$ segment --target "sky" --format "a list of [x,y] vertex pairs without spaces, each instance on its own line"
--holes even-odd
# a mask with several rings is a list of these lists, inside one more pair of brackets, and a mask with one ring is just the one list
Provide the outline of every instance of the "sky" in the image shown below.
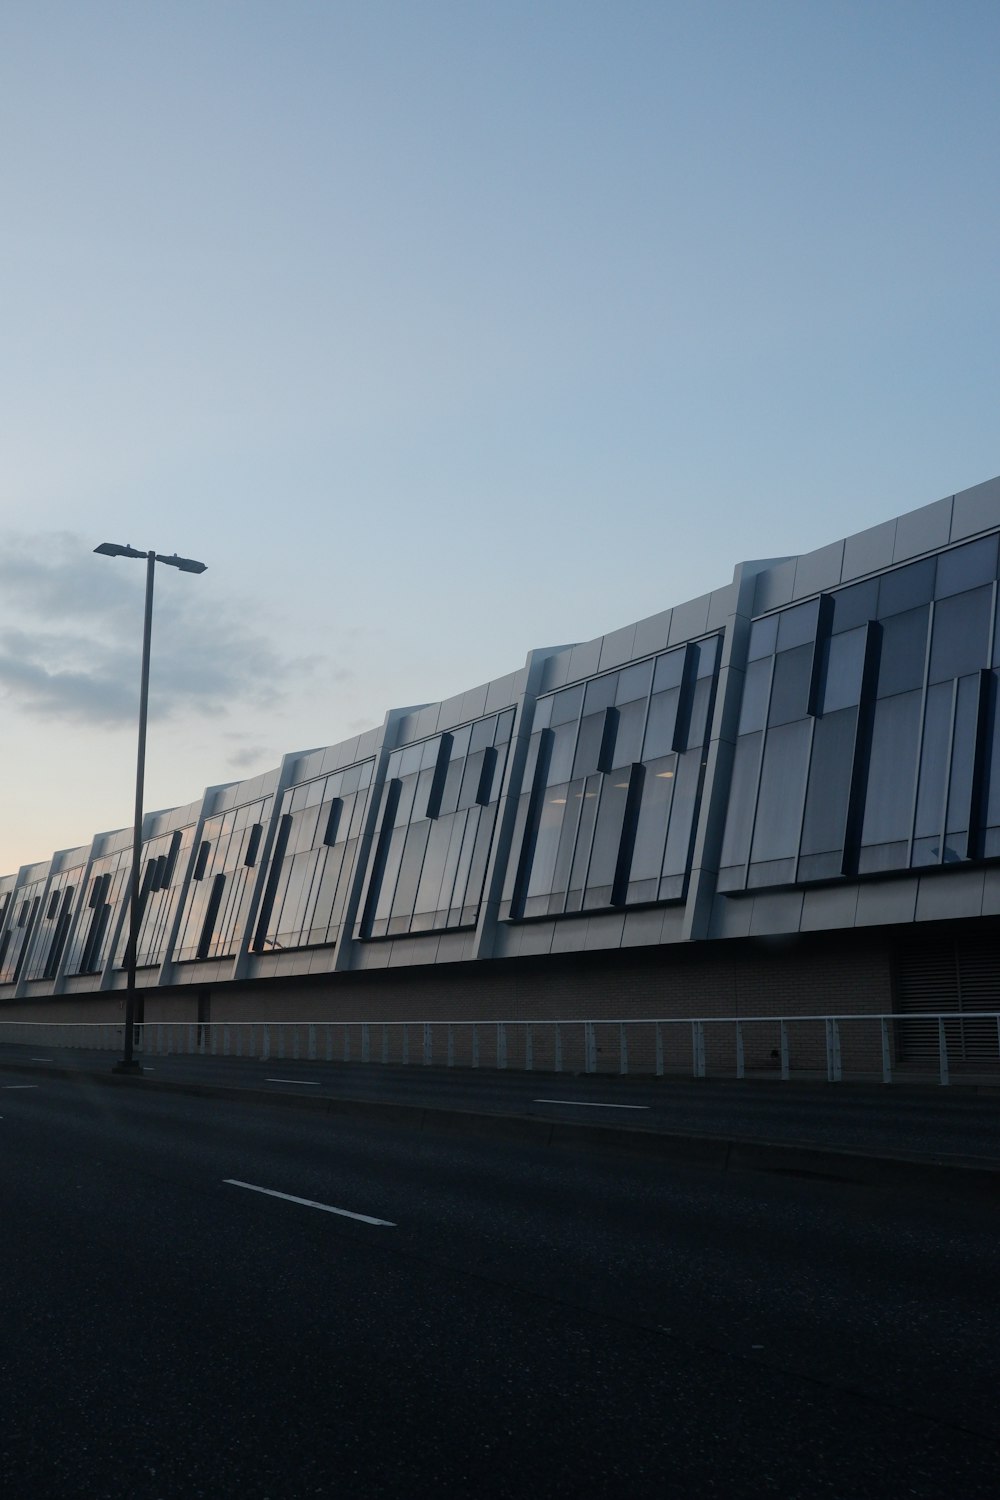
[[379,723],[388,707],[436,700],[518,668],[531,648],[590,638],[728,582],[737,560],[802,552],[1000,473],[1000,6],[986,0],[281,0],[3,0],[0,28],[0,873],[130,823],[144,568],[92,554],[105,539],[205,560],[203,576],[157,569],[146,808],[168,807]]

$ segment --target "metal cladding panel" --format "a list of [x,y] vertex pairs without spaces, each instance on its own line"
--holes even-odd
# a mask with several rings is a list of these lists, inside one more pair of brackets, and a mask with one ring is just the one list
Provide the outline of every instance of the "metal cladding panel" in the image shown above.
[[896,520],[891,520],[851,536],[845,540],[841,578],[844,583],[892,566],[897,526]]
[[1000,527],[1000,478],[995,478],[956,494],[953,498],[953,508],[950,540],[956,541],[984,531]]
[[984,885],[984,871],[980,869],[961,869],[952,871],[945,871],[921,877],[915,911],[916,922],[979,917],[982,912]]
[[896,523],[896,535],[893,552],[893,562],[904,561],[948,545],[951,538],[952,510],[952,497],[948,497],[898,517]]
[[809,553],[801,555],[797,560],[793,590],[793,598],[798,599],[835,587],[840,583],[843,560],[844,545],[842,541],[828,545]]

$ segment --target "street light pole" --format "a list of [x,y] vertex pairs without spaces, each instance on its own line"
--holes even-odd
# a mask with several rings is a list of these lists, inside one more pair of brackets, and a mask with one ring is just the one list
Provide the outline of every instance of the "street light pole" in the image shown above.
[[182,571],[198,573],[205,571],[206,565],[191,559],[156,554],[153,550],[144,553],[132,547],[103,542],[94,552],[111,556],[144,557],[146,561],[146,579],[141,664],[132,856],[129,889],[129,932],[125,956],[126,977],[124,1049],[122,1060],[113,1066],[115,1072],[136,1073],[141,1065],[134,1060],[134,1034],[137,992],[136,988],[137,958],[141,918],[140,899],[146,735],[147,730],[149,675],[155,566],[157,561],[178,567]]

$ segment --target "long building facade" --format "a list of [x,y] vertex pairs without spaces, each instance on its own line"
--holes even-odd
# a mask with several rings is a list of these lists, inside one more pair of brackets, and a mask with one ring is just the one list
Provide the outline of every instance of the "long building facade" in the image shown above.
[[[145,817],[139,974],[147,1019],[370,1019],[761,1015],[996,1009],[1000,1003],[1000,615],[1000,478],[801,556],[740,563],[726,586],[588,642],[532,651],[521,668],[443,702],[389,711],[381,727],[334,746],[290,753],[267,775],[208,788],[201,800]],[[123,984],[132,829],[116,830],[0,879],[0,1013],[55,1020],[118,1018]]]

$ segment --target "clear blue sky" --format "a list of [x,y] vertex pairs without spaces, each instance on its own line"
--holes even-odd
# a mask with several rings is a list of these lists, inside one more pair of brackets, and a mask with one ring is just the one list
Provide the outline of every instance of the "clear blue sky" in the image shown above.
[[736,559],[804,550],[1000,473],[1000,9],[994,0],[697,0],[530,0],[267,0],[8,0],[0,10],[0,504],[0,696],[4,710],[0,871],[128,822],[142,567],[90,555],[104,538],[203,557],[207,574],[159,576],[148,806],[190,801],[206,785],[268,768],[283,751],[331,742],[379,721],[388,705],[436,699],[519,666],[529,647],[585,638],[727,582]]

